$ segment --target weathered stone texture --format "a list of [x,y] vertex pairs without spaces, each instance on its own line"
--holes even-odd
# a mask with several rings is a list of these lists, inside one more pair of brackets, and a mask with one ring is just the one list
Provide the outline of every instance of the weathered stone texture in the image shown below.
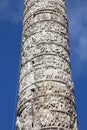
[[66,7],[65,0],[25,0],[24,7],[23,33],[22,44],[21,62],[20,75],[19,90],[18,99],[17,120],[16,125],[17,123],[17,130],[78,130],[77,125],[77,121],[75,105],[74,94],[74,89],[71,75],[70,60],[68,38],[68,27],[67,22]]

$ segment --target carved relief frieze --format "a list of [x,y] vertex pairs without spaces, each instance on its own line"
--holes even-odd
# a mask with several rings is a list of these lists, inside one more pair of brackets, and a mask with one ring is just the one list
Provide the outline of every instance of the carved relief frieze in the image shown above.
[[74,86],[72,80],[70,61],[69,41],[68,34],[68,24],[66,10],[66,4],[65,0],[25,0],[24,5],[24,18],[23,23],[22,42],[21,63],[20,70],[19,91],[18,95],[17,116],[16,126],[16,130],[78,130],[77,123],[77,119],[75,103]]

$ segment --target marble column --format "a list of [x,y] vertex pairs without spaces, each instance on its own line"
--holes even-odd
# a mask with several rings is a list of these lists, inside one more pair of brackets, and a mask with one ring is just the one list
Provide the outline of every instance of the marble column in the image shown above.
[[24,5],[24,17],[23,22],[22,45],[21,60],[20,73],[19,90],[18,97],[17,118],[16,125],[16,129],[19,130],[78,130],[77,122],[77,118],[75,105],[74,86],[73,84],[71,71],[70,62],[69,40],[68,35],[68,25],[66,9],[66,4],[65,0],[25,0]]

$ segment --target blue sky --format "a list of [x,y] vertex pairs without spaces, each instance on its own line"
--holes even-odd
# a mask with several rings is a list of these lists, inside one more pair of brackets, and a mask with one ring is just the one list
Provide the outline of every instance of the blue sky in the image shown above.
[[[15,116],[16,110],[17,94],[18,90],[19,70],[20,59],[21,43],[22,28],[23,12],[23,0],[17,1],[19,0],[0,0],[0,130],[15,130],[15,122],[16,118]],[[79,130],[87,130],[87,124],[86,126],[87,120],[87,0],[76,0],[67,0],[67,10],[69,21],[69,37],[70,45],[71,57],[72,71],[73,79],[75,86],[76,103],[77,111],[79,126]]]

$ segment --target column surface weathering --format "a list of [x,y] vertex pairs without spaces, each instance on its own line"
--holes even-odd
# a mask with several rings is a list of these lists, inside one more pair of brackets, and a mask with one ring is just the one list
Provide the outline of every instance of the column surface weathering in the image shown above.
[[76,109],[75,106],[74,88],[72,80],[70,62],[69,46],[68,29],[66,9],[66,4],[65,0],[25,0],[24,3],[24,16],[23,23],[22,46],[21,59],[20,76],[19,87],[18,100],[17,113],[16,130],[78,130],[77,123]]

